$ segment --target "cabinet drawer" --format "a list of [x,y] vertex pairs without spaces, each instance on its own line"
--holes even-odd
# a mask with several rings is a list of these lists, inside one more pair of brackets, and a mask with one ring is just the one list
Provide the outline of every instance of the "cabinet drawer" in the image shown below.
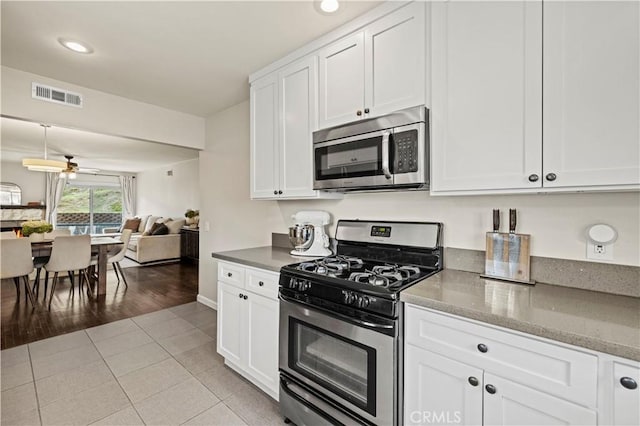
[[230,284],[235,285],[239,287],[244,288],[244,283],[245,269],[239,265],[222,262],[218,262],[218,280]]
[[491,326],[485,326],[473,321],[427,310],[406,304],[406,342],[473,365],[506,378],[587,406],[596,407],[597,389],[598,357],[589,353],[548,342],[516,332]]
[[278,296],[279,274],[272,274],[247,268],[246,275],[246,289],[256,293],[276,300]]

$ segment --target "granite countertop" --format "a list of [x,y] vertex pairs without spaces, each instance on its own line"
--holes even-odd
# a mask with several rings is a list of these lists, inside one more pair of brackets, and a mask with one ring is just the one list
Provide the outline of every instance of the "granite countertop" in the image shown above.
[[212,257],[218,259],[272,271],[279,272],[281,267],[290,264],[301,262],[307,259],[313,259],[309,257],[301,258],[290,255],[291,248],[286,248],[271,246],[261,247],[221,252],[212,253]]
[[401,301],[477,320],[483,322],[630,359],[640,361],[640,299],[631,297],[538,283],[533,286],[509,283],[481,278],[475,273],[446,269],[418,283],[401,293]]

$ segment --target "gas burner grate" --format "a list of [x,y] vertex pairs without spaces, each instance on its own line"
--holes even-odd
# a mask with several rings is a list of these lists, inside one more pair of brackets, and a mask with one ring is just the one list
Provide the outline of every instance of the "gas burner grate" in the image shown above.
[[344,268],[340,264],[334,263],[327,263],[322,260],[318,260],[311,262],[305,262],[298,265],[297,269],[305,272],[309,272],[324,276],[337,277],[343,274]]

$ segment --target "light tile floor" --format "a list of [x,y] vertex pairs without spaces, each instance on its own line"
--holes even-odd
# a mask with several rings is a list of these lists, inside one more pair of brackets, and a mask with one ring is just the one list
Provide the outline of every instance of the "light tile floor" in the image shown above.
[[216,311],[194,301],[188,304],[39,341],[0,352],[1,366],[1,422],[2,426],[25,425],[211,425],[268,425],[283,424],[276,402],[225,365],[223,359],[216,351]]

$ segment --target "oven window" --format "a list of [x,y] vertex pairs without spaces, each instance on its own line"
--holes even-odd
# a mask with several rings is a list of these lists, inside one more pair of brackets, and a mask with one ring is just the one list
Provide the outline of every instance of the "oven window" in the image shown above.
[[375,349],[347,339],[293,318],[290,318],[289,329],[290,336],[289,357],[289,367],[360,408],[375,416],[376,375],[376,353]]
[[382,167],[382,136],[381,136],[317,148],[315,150],[315,158],[316,180],[323,180],[353,177],[374,176],[383,174]]

